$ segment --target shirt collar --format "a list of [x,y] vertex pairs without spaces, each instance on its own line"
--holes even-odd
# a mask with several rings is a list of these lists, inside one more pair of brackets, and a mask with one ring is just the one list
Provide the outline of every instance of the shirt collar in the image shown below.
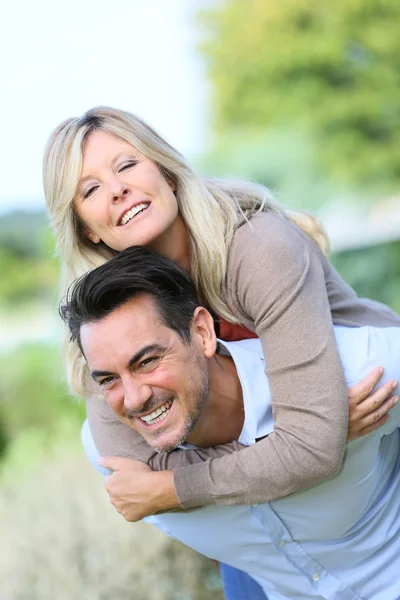
[[251,339],[234,342],[228,342],[218,339],[218,350],[221,354],[230,355],[234,361],[242,388],[245,417],[243,427],[238,441],[246,445],[251,445],[259,438],[263,437],[272,432],[274,427],[270,400],[271,396],[267,378],[264,371],[265,365],[261,343],[259,339]]

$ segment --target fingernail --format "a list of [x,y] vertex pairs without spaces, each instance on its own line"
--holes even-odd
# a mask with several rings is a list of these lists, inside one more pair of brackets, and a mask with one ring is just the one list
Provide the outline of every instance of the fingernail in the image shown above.
[[382,375],[384,370],[383,367],[379,367],[378,370],[379,375]]
[[399,399],[398,396],[394,396],[392,399],[394,404],[395,404],[397,403]]
[[398,386],[398,382],[396,380],[392,382],[392,387],[393,389],[397,387]]

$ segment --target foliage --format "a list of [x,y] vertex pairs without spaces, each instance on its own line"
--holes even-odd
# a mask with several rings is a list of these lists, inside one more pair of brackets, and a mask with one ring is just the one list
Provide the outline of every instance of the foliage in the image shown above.
[[36,430],[38,436],[48,441],[59,432],[60,424],[65,418],[72,419],[76,424],[76,429],[83,420],[85,412],[84,403],[80,403],[69,395],[66,386],[63,382],[63,375],[60,354],[56,346],[33,344],[18,348],[14,353],[2,357],[3,374],[0,383],[0,420],[4,451],[8,442],[26,430]]
[[15,211],[1,215],[0,222],[0,243],[1,247],[6,248],[15,256],[22,259],[43,256],[43,239],[47,236],[49,231],[46,217],[43,211],[29,212],[19,211]]
[[47,258],[29,257],[22,258],[16,254],[10,249],[0,247],[0,296],[2,303],[14,307],[36,299],[42,299],[47,300],[53,296],[56,285],[58,271],[55,262]]
[[393,243],[336,254],[332,257],[332,261],[342,276],[356,291],[360,297],[366,297],[385,303],[400,314],[400,242]]
[[267,132],[255,132],[236,128],[231,130],[220,132],[214,142],[205,155],[198,159],[199,169],[208,176],[241,178],[252,180],[267,186],[283,204],[290,207],[314,212],[332,199],[342,198],[366,202],[372,199],[366,192],[350,186],[342,187],[325,176],[318,167],[317,147],[313,141],[299,132],[279,129],[272,129]]
[[44,213],[30,213],[16,212],[0,217],[0,305],[14,308],[38,299],[47,301],[54,298],[57,285],[58,273],[58,266],[54,256],[54,245],[51,233],[47,226]]
[[380,184],[400,182],[400,37],[398,33],[400,5],[396,0],[280,0],[223,0],[201,15],[206,37],[202,48],[208,63],[217,125],[220,132],[235,128],[248,129],[260,133],[271,127],[299,130],[312,137],[317,145],[317,155],[331,177],[353,183]]

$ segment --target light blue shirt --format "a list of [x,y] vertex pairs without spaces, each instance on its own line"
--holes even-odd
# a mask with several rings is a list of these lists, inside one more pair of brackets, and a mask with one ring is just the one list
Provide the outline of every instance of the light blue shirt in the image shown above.
[[[391,419],[381,429],[348,444],[342,469],[338,476],[309,490],[274,502],[252,506],[210,506],[183,513],[169,513],[147,519],[168,534],[205,555],[236,567],[252,575],[261,585],[270,600],[328,599],[333,600],[394,600],[400,598],[400,439],[399,435],[400,409],[398,405],[391,412]],[[400,328],[352,328],[334,327],[348,386],[360,380],[379,364],[386,368],[383,381],[394,378],[400,380]],[[245,421],[239,441],[248,445],[274,430],[268,383],[264,373],[263,353],[259,339],[233,343],[221,342],[234,360],[243,390]]]

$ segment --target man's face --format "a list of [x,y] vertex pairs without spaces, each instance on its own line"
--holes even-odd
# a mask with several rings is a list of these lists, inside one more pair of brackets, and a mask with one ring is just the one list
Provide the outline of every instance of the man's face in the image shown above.
[[136,431],[157,451],[170,451],[186,440],[196,423],[208,395],[209,385],[207,360],[202,351],[201,344],[192,341],[187,345],[178,334],[164,325],[159,318],[154,300],[149,295],[141,295],[129,301],[98,322],[84,324],[81,329],[81,342],[91,375],[99,385],[106,400],[119,419]]

